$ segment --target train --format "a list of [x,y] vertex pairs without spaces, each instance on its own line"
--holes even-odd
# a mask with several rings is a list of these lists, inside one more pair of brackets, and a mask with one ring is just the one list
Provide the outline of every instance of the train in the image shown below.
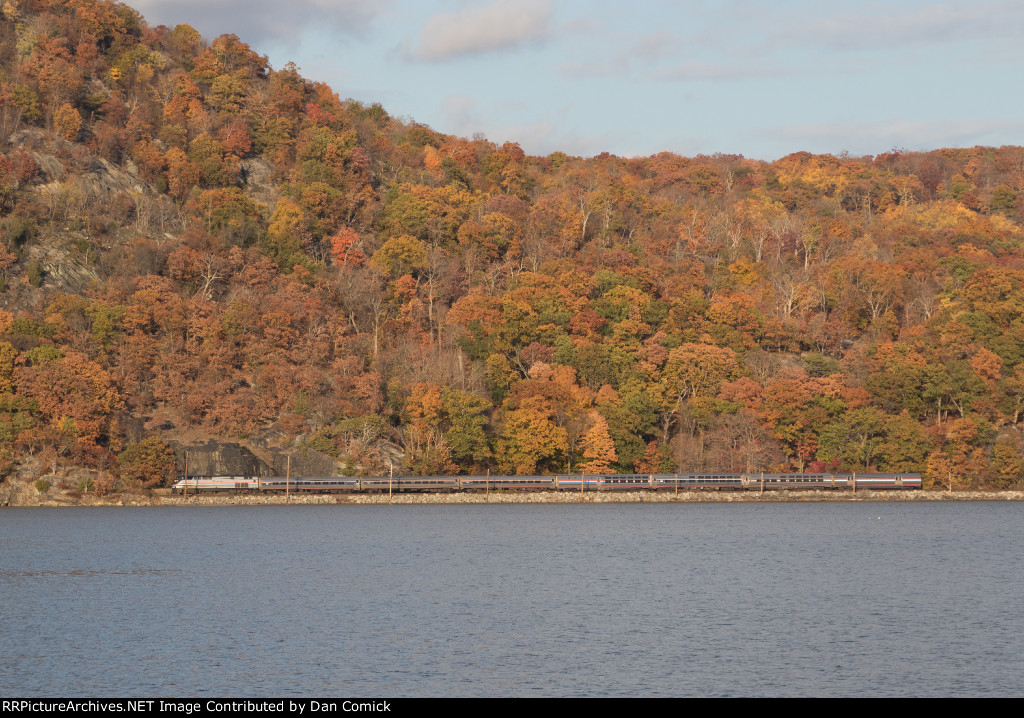
[[331,477],[180,476],[171,488],[174,494],[223,492],[298,493],[378,493],[512,490],[585,491],[692,490],[745,491],[828,489],[835,490],[913,490],[922,488],[921,474],[916,473],[723,474],[562,474],[550,476],[473,476]]

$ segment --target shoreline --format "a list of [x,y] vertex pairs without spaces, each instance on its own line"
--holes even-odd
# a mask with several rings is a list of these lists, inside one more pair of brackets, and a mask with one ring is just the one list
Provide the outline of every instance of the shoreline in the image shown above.
[[169,494],[169,490],[163,489],[147,494],[118,494],[102,496],[28,495],[24,492],[0,504],[5,507],[150,506],[246,506],[269,505],[374,505],[545,504],[700,503],[885,502],[958,501],[1024,501],[1024,490],[990,491],[877,491],[837,492],[817,490],[785,490],[760,492],[682,492],[678,493],[642,491],[622,492],[522,492],[513,491],[484,493],[470,492],[387,494],[317,494],[292,496],[255,494],[235,495],[202,494],[186,498]]

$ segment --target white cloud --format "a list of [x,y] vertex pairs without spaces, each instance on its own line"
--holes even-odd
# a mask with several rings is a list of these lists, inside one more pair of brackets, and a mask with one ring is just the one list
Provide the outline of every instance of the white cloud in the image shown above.
[[417,59],[438,60],[516,48],[545,39],[549,35],[552,12],[551,0],[497,0],[486,5],[473,7],[460,12],[438,14],[427,21],[421,33],[418,44],[409,54]]
[[528,154],[544,156],[556,151],[563,152],[571,156],[593,156],[609,150],[622,143],[622,138],[609,133],[586,134],[572,128],[566,128],[558,121],[541,120],[536,122],[498,127],[485,134],[498,144],[507,141],[517,142]]
[[470,97],[460,94],[454,94],[446,97],[439,103],[444,122],[443,131],[461,136],[469,137],[481,130],[481,123],[476,114],[477,101]]
[[628,60],[621,57],[600,62],[567,62],[559,65],[560,71],[566,76],[573,79],[608,78],[617,77],[627,73],[630,67]]
[[945,46],[956,42],[1014,40],[1024,39],[1024,5],[1017,0],[970,1],[934,2],[907,8],[886,3],[857,3],[839,12],[825,14],[811,13],[801,21],[786,23],[780,22],[776,27],[785,28],[769,35],[769,46],[813,45],[842,50],[893,49],[910,45],[934,45]]
[[652,77],[658,80],[679,81],[691,81],[714,80],[718,81],[735,80],[743,80],[771,75],[780,76],[780,72],[762,66],[691,62],[687,62],[659,69],[652,73]]
[[676,56],[685,45],[685,40],[676,34],[660,30],[644,36],[630,47],[626,54],[649,63],[670,58]]
[[940,120],[923,122],[895,119],[881,122],[847,123],[832,122],[784,126],[768,129],[758,134],[766,138],[784,141],[801,149],[817,152],[836,152],[847,150],[855,154],[876,154],[893,147],[905,147],[911,150],[929,150],[941,147],[968,147],[978,145],[998,145],[1024,142],[1024,120]]
[[130,0],[131,5],[139,10],[151,25],[165,24],[171,26],[181,23],[192,25],[209,40],[226,32],[237,35],[251,46],[272,41],[288,46],[301,42],[301,33],[310,28],[320,28],[347,35],[355,35],[366,31],[372,21],[390,5],[394,0],[292,0],[285,5],[267,0]]
[[[635,68],[652,66],[662,61],[678,57],[685,49],[685,40],[678,35],[660,30],[642,36],[620,52],[607,56],[607,47],[619,42],[617,38],[609,37],[601,47],[601,59],[593,62],[565,62],[558,67],[564,75],[572,79],[611,78],[630,74]],[[662,72],[670,73],[670,69]]]

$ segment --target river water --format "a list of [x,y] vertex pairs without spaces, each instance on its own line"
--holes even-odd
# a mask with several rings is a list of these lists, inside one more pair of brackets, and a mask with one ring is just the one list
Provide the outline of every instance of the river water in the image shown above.
[[1024,505],[1017,503],[853,503],[288,506],[11,509],[0,510],[0,694],[7,696],[331,696],[1004,696],[1024,694],[1024,577],[1019,558],[1024,541]]

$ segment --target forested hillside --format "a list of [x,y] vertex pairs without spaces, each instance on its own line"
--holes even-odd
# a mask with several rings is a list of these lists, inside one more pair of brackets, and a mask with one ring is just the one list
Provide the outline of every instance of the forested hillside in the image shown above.
[[792,470],[919,471],[937,485],[1014,487],[1024,472],[1024,249],[1024,150],[1019,147],[892,151],[869,157],[793,154],[771,163],[731,155],[622,157],[526,156],[517,144],[450,136],[350,100],[286,67],[277,69],[235,35],[205,41],[191,26],[151,27],[129,6],[102,0],[5,0],[0,33],[0,473],[31,480],[72,466],[100,491],[159,485],[175,473],[169,445],[206,438],[328,453],[345,473],[538,473],[561,471]]

